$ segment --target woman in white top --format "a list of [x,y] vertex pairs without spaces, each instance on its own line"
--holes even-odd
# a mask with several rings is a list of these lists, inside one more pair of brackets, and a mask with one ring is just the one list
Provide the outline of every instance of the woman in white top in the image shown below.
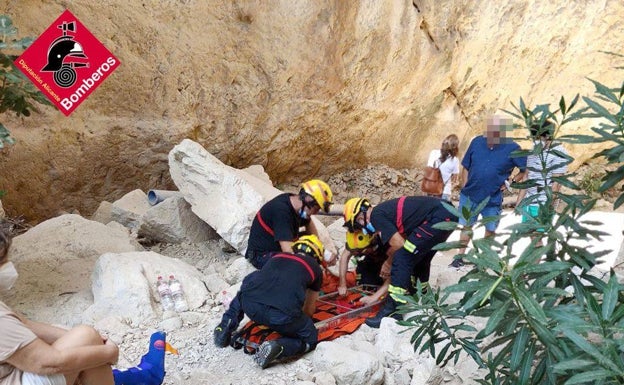
[[455,134],[451,134],[444,139],[440,149],[432,150],[426,166],[439,168],[444,182],[444,189],[441,198],[447,201],[451,201],[452,186],[457,183],[459,171],[458,146],[459,142],[458,138]]

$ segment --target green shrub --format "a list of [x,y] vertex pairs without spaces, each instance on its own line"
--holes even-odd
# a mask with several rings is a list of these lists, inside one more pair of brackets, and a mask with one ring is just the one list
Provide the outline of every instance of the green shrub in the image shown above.
[[[613,271],[605,277],[597,276],[594,267],[605,252],[593,252],[573,245],[573,240],[598,241],[603,234],[586,226],[596,224],[583,219],[584,215],[594,207],[596,200],[584,186],[573,183],[573,173],[556,178],[567,192],[554,191],[545,186],[547,198],[546,207],[551,207],[554,200],[560,199],[566,203],[554,222],[538,219],[532,222],[517,224],[498,232],[509,236],[502,244],[491,238],[473,239],[473,246],[464,256],[464,260],[472,264],[472,269],[455,284],[445,288],[403,297],[409,303],[401,308],[402,313],[411,315],[401,323],[414,330],[412,340],[416,352],[429,351],[439,365],[457,361],[462,353],[468,354],[484,371],[484,376],[476,381],[481,384],[624,384],[624,292]],[[526,128],[546,118],[556,122],[555,140],[577,143],[610,142],[612,147],[597,154],[611,163],[624,160],[624,141],[622,137],[622,98],[624,86],[618,94],[595,81],[598,100],[616,105],[612,112],[593,99],[583,98],[587,106],[577,110],[578,96],[568,105],[562,96],[556,110],[551,111],[550,106],[541,105],[529,110],[521,98],[519,106],[508,112]],[[568,122],[589,118],[601,118],[599,126],[591,129],[599,136],[579,135],[562,135]],[[595,191],[602,192],[624,178],[624,165],[614,171],[606,173]],[[523,238],[530,239],[530,245],[516,255],[511,246]],[[469,209],[460,211],[447,204],[447,209],[466,219],[473,216]],[[439,250],[452,250],[460,247],[457,241],[437,245]],[[544,151],[538,145],[534,151],[518,151],[517,156]],[[485,326],[477,329],[470,322],[480,318]],[[514,187],[525,188],[537,181],[530,180]],[[444,223],[441,228],[458,228],[458,224]],[[473,226],[480,226],[492,218],[485,218]],[[620,205],[624,199],[621,194],[614,205]],[[464,231],[472,234],[472,227],[464,227]]]
[[579,185],[584,192],[589,196],[601,196],[600,192],[601,180],[606,174],[606,172],[597,168],[596,166],[589,166],[584,172],[581,176],[581,181],[580,179]]
[[[19,55],[15,53],[22,51],[32,43],[33,39],[28,37],[22,38],[18,40],[13,38],[17,33],[17,28],[13,26],[11,19],[5,15],[0,15],[0,114],[9,111],[15,112],[17,116],[29,117],[32,111],[38,111],[35,104],[52,105],[49,101],[15,65],[14,62]],[[5,144],[10,144],[14,143],[14,139],[10,135],[9,130],[0,122],[0,148],[3,148]]]

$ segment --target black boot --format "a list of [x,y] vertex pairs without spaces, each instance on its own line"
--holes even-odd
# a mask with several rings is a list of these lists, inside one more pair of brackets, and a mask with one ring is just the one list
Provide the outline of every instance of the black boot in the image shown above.
[[236,331],[236,326],[232,320],[233,319],[224,318],[219,325],[215,328],[213,333],[214,337],[214,342],[217,347],[225,347],[229,345],[231,338],[232,332]]
[[397,304],[395,300],[388,296],[385,303],[383,308],[379,310],[377,314],[373,317],[368,318],[365,320],[365,324],[373,328],[379,328],[382,318],[390,316],[397,320],[402,320],[401,314],[393,314],[396,310]]
[[283,346],[279,344],[276,340],[270,340],[272,341],[267,341],[261,344],[258,350],[254,356],[254,360],[263,370],[280,357],[284,350]]

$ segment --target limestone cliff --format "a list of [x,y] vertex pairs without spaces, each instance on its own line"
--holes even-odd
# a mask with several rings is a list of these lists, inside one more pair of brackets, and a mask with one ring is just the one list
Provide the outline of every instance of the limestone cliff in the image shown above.
[[[66,8],[70,9],[123,63],[69,118],[50,107],[43,108],[42,113],[21,121],[5,114],[0,117],[19,142],[0,154],[0,188],[9,191],[3,201],[8,214],[23,214],[32,219],[43,219],[62,209],[90,214],[101,200],[115,200],[132,189],[169,188],[167,152],[184,138],[192,138],[231,167],[263,164],[274,181],[288,181],[315,176],[326,177],[337,171],[381,162],[393,167],[421,167],[427,154],[450,132],[458,133],[464,150],[472,136],[481,132],[485,116],[523,97],[528,104],[547,103],[556,104],[560,96],[590,95],[594,92],[586,76],[617,87],[624,74],[616,69],[622,60],[602,52],[620,52],[624,25],[624,3],[620,0],[569,1],[512,0],[501,2],[478,0],[303,1],[155,0],[132,1],[102,0],[5,0],[0,3],[0,14],[10,14],[22,36],[37,36]],[[591,155],[592,150],[568,148],[579,162]],[[589,127],[571,126],[572,130],[585,130]]]

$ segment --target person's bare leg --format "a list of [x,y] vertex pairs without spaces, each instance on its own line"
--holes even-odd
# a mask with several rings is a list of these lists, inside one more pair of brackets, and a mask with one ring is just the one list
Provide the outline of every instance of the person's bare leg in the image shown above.
[[[102,336],[94,328],[84,325],[80,325],[70,330],[63,336],[53,343],[53,346],[59,350],[70,347],[89,346],[94,345],[103,345]],[[104,365],[99,367],[88,369],[78,373],[71,373],[65,374],[66,382],[69,385],[75,384],[79,376],[83,385],[113,385],[114,382],[111,365]]]
[[460,239],[459,239],[462,246],[459,250],[459,254],[465,254],[470,238],[468,232],[462,231],[460,233]]
[[485,236],[486,238],[493,237],[496,235],[495,231],[490,231],[486,229],[485,232]]

